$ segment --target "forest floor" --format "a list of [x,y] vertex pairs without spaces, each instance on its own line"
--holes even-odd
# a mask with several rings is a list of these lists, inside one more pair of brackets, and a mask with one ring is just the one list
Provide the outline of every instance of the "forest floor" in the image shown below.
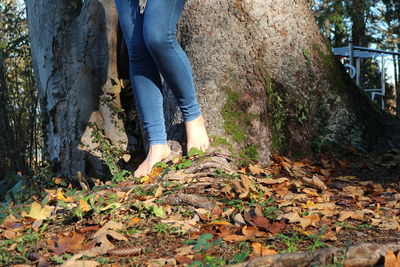
[[400,150],[395,149],[379,155],[365,154],[351,147],[345,149],[341,158],[332,154],[324,154],[317,160],[292,161],[282,156],[274,156],[269,167],[262,167],[254,163],[240,166],[237,160],[227,155],[212,152],[202,155],[196,154],[185,157],[178,157],[153,169],[152,174],[139,180],[126,178],[126,172],[115,174],[112,181],[104,182],[97,179],[81,177],[73,184],[57,177],[50,178],[50,183],[43,182],[47,174],[43,171],[42,176],[27,178],[29,186],[11,194],[11,199],[25,199],[25,205],[17,205],[11,202],[1,208],[0,243],[0,263],[4,266],[171,266],[222,266],[231,264],[237,266],[382,266],[396,266],[396,255],[400,249]]

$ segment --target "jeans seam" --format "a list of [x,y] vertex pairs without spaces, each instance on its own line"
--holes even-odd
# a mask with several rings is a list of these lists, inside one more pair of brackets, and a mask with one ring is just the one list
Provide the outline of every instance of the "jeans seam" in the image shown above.
[[[188,67],[185,63],[185,62],[182,57],[178,52],[176,47],[174,44],[175,41],[177,42],[176,38],[175,40],[169,40],[171,45],[172,45],[173,49],[183,64],[186,70],[186,74],[188,77],[190,81],[191,77],[191,76],[189,72]],[[169,19],[168,28],[168,33],[171,33],[171,29],[172,19],[173,12],[172,11]],[[175,0],[174,2],[173,11],[176,7],[176,5],[178,0]],[[195,88],[193,88],[195,93],[196,95],[196,91]],[[178,21],[179,23],[179,19],[178,17]],[[186,121],[185,119],[184,117],[184,121]],[[169,35],[168,38],[170,39]],[[195,104],[199,105],[197,103]],[[198,101],[194,101],[196,102]]]

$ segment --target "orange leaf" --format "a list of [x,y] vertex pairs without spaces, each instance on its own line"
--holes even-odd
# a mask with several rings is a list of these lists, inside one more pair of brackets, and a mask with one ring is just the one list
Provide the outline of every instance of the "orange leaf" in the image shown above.
[[81,206],[79,206],[82,211],[85,212],[90,211],[91,209],[91,208],[87,202],[85,200],[81,199],[79,201],[80,205]]
[[385,256],[384,267],[398,267],[398,265],[395,254],[393,254],[395,253],[391,250],[387,252]]
[[129,223],[128,226],[131,226],[136,224],[140,222],[138,221],[142,220],[138,217],[134,217]]
[[273,255],[278,254],[274,249],[270,249],[263,246],[262,245],[261,243],[255,242],[256,243],[252,243],[253,252],[252,253],[253,257],[260,257],[268,255]]
[[247,241],[250,237],[248,236],[236,235],[232,234],[234,235],[230,235],[223,237],[223,240],[226,241],[240,242]]
[[226,221],[213,221],[215,222],[211,222],[205,225],[220,225],[233,226],[232,224]]

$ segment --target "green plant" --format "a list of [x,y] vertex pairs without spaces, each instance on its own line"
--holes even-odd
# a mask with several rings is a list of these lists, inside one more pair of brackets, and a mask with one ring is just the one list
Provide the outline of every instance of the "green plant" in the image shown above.
[[209,249],[210,247],[223,244],[221,238],[218,238],[216,241],[212,242],[210,241],[213,239],[213,235],[209,233],[206,233],[201,235],[195,240],[187,240],[185,243],[189,245],[193,245],[193,250],[197,251],[201,253],[202,253]]
[[156,233],[165,234],[170,234],[176,232],[177,229],[174,227],[168,224],[164,223],[158,223],[153,225],[152,232]]
[[269,207],[265,208],[263,213],[265,217],[271,220],[276,220],[277,216],[278,218],[277,210],[278,212],[278,208],[275,206],[267,206]]
[[[118,173],[123,171],[121,169],[117,164],[118,160],[124,155],[125,151],[121,148],[112,144],[110,139],[106,138],[103,130],[98,127],[96,123],[88,122],[88,127],[92,129],[91,137],[93,143],[98,143],[98,147],[94,150],[98,150],[101,154],[102,161],[106,164],[110,171],[113,176]],[[121,175],[117,176],[121,178]],[[126,174],[128,173],[123,173]]]
[[287,246],[287,247],[288,248],[280,253],[285,253],[296,252],[297,250],[297,246],[296,244],[300,241],[304,240],[304,236],[299,236],[299,233],[295,232],[292,232],[287,235],[286,235],[282,233],[277,234],[276,237]]
[[251,252],[251,247],[249,243],[247,242],[242,242],[239,244],[240,252],[236,254],[235,254],[229,264],[236,264],[244,262],[247,259]]
[[326,246],[327,245],[323,242],[321,240],[323,233],[326,229],[326,225],[323,225],[320,231],[319,231],[318,235],[314,235],[312,234],[308,236],[308,240],[309,239],[313,242],[308,248],[309,251],[315,251],[317,248]]

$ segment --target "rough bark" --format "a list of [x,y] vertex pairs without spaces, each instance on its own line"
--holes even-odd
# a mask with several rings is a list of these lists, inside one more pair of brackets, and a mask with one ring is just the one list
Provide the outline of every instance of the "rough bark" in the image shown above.
[[[205,115],[210,136],[225,138],[240,154],[254,157],[258,150],[260,162],[268,164],[272,152],[280,152],[292,156],[302,156],[329,143],[358,146],[370,150],[398,145],[398,140],[386,134],[387,124],[397,128],[398,122],[371,103],[366,94],[356,87],[346,75],[344,70],[332,55],[324,38],[317,26],[305,0],[290,1],[254,0],[188,0],[181,18],[178,31],[178,39],[191,60],[199,101]],[[82,10],[68,13],[68,0],[26,0],[35,69],[39,83],[40,96],[47,101],[45,109],[48,113],[46,148],[50,159],[59,163],[58,175],[72,176],[79,170],[98,175],[103,171],[96,160],[98,155],[80,150],[78,146],[79,140],[83,139],[90,144],[90,131],[85,126],[88,121],[98,121],[114,144],[127,140],[124,129],[120,130],[111,123],[110,112],[99,100],[100,95],[112,92],[112,78],[126,76],[126,57],[117,62],[117,50],[123,47],[122,42],[117,45],[117,16],[113,1],[95,0],[84,1]],[[168,139],[184,143],[184,132],[181,116],[171,92],[165,85],[163,89]],[[118,91],[113,93],[115,106],[121,106]]]
[[382,262],[387,252],[391,251],[397,253],[400,248],[399,244],[387,244],[365,243],[354,245],[347,248],[328,248],[322,249],[312,252],[300,252],[272,255],[258,258],[242,263],[234,265],[229,265],[232,267],[253,267],[258,266],[281,267],[325,266],[332,266],[332,264],[343,264],[343,266],[353,267],[357,267],[361,266],[365,267],[374,266]]
[[46,147],[47,157],[58,166],[57,174],[69,177],[75,176],[79,170],[89,174],[98,175],[106,172],[99,159],[99,153],[87,152],[88,149],[79,143],[87,144],[92,151],[97,145],[91,141],[91,128],[87,127],[87,122],[96,122],[113,144],[125,149],[127,145],[127,137],[121,119],[113,115],[109,104],[100,100],[104,96],[113,98],[111,103],[120,106],[119,88],[114,87],[117,77],[117,17],[113,1],[85,1],[83,7],[76,1],[56,0],[26,0],[34,67],[40,96],[47,121],[45,122],[46,132]]

